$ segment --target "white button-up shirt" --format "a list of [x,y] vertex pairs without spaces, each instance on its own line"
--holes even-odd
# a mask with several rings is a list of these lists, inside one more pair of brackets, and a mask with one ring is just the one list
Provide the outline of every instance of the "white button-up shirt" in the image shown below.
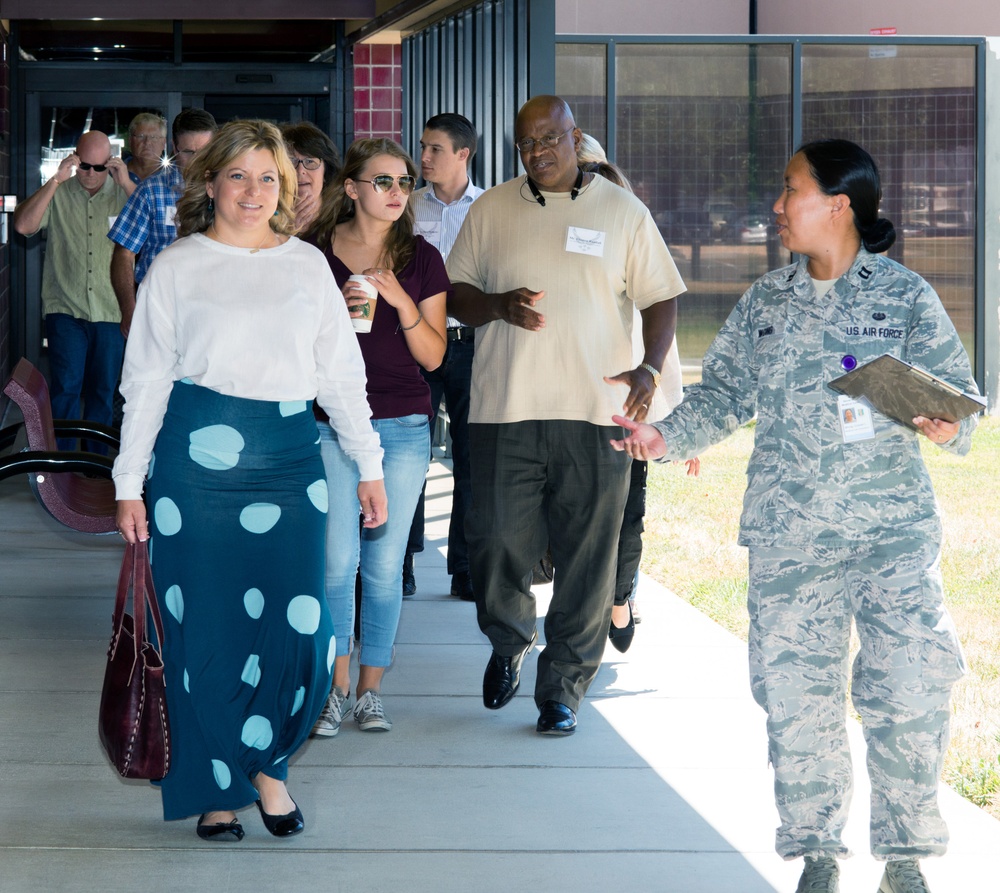
[[[485,191],[473,184],[470,177],[465,192],[456,200],[448,205],[436,196],[432,183],[414,192],[415,232],[423,237],[431,244],[439,250],[446,261],[473,201]],[[460,321],[449,316],[447,322],[448,327],[461,327]]]

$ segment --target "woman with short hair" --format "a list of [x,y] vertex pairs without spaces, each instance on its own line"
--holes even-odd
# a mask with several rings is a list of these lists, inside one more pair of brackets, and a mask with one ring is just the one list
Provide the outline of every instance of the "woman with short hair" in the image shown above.
[[303,122],[284,124],[281,128],[296,173],[297,191],[294,209],[296,232],[302,233],[309,229],[319,212],[323,190],[333,181],[341,166],[340,153],[328,135],[310,122]]

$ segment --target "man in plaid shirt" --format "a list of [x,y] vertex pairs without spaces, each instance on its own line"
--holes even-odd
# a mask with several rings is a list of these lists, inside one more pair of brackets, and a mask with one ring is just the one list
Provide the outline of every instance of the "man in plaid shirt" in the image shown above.
[[112,285],[121,310],[121,329],[127,338],[135,305],[137,289],[154,257],[175,239],[175,203],[184,186],[184,170],[196,152],[208,143],[216,128],[215,118],[205,110],[192,108],[181,112],[174,120],[172,137],[174,150],[173,160],[163,171],[142,181],[117,218],[107,236],[115,243],[110,268]]

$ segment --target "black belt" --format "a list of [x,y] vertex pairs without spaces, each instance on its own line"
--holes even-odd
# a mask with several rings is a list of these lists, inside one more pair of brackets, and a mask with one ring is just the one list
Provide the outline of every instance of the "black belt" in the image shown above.
[[475,327],[449,327],[447,330],[447,341],[474,341]]

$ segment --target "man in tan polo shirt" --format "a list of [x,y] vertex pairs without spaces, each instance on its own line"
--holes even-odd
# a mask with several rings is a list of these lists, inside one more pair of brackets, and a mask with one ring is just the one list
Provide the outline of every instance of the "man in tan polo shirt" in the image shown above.
[[[466,528],[479,625],[494,647],[483,680],[484,706],[494,710],[506,705],[518,688],[521,665],[536,639],[536,609],[530,589],[531,572],[549,543],[557,572],[545,626],[546,646],[539,656],[535,692],[539,734],[568,735],[576,729],[576,712],[599,667],[610,623],[618,538],[626,495],[629,464],[608,446],[620,430],[608,425],[609,413],[645,419],[675,330],[676,308],[673,300],[685,286],[648,210],[637,197],[601,177],[580,171],[575,154],[581,135],[567,104],[556,96],[538,96],[524,104],[515,123],[516,144],[527,174],[490,189],[473,203],[446,264],[455,289],[448,308],[462,323],[477,327],[470,410],[472,509]],[[631,342],[634,308],[641,314],[644,352],[641,364],[634,365]]]

